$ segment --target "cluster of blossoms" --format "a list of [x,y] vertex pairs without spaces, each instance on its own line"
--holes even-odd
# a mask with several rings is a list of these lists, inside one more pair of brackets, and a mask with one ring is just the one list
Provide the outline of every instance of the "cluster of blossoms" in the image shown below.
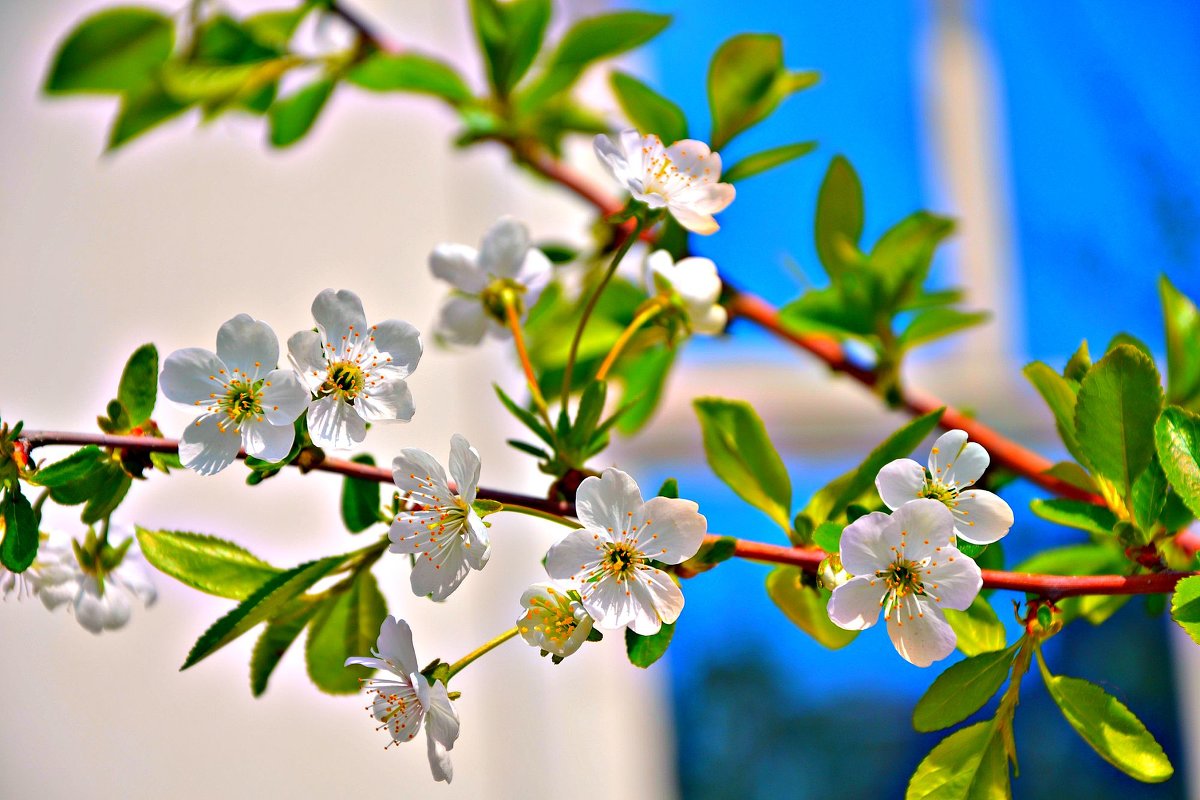
[[859,518],[845,528],[840,541],[841,566],[850,577],[834,589],[828,605],[829,618],[843,629],[860,630],[876,625],[882,611],[892,641],[899,655],[917,666],[926,666],[953,653],[958,640],[941,609],[966,610],[982,588],[981,572],[975,561],[958,550],[957,539],[984,546],[1005,536],[1014,521],[1011,508],[993,492],[971,488],[990,464],[986,450],[960,430],[952,430],[939,437],[931,450],[927,470],[912,459],[895,460],[882,468],[875,482],[881,499],[893,513],[874,512]]
[[179,457],[185,466],[203,475],[212,475],[228,467],[243,449],[247,455],[274,463],[287,457],[295,442],[297,420],[303,416],[312,442],[321,447],[346,450],[364,440],[367,422],[411,421],[415,408],[405,379],[416,369],[423,351],[419,332],[411,324],[393,319],[368,326],[360,298],[351,291],[326,289],[317,296],[311,307],[317,330],[300,331],[287,340],[291,368],[277,368],[279,349],[277,336],[267,324],[242,313],[222,325],[217,334],[216,353],[202,348],[187,348],[173,353],[165,360],[159,382],[168,399],[197,408],[202,412],[180,437]]

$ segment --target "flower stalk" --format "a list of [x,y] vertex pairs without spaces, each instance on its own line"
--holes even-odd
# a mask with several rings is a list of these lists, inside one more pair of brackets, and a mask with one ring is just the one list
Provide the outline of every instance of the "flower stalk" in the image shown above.
[[663,302],[656,298],[639,313],[623,331],[601,365],[596,375],[596,381],[603,381],[616,362],[625,347],[635,334],[647,323],[664,310]]
[[518,634],[518,627],[514,627],[493,638],[450,665],[446,678],[447,682],[476,660]]
[[514,344],[518,358],[522,366],[532,398],[548,428],[552,430],[554,426],[551,420],[547,403],[540,389],[535,372],[529,357],[523,334],[519,311],[516,304],[516,299],[511,290],[502,292],[502,301],[508,325],[512,333]]

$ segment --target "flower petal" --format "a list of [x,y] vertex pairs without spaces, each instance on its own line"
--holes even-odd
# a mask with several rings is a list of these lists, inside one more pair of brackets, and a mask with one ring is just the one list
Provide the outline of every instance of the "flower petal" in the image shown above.
[[464,538],[463,544],[464,554],[469,566],[475,570],[482,570],[490,558],[490,538],[482,520],[472,508],[466,517],[465,524],[461,534]]
[[435,327],[435,337],[447,343],[467,346],[479,344],[488,329],[488,318],[479,298],[451,295],[442,305]]
[[831,620],[840,627],[849,630],[862,630],[876,624],[887,588],[883,581],[867,575],[863,575],[852,579],[834,589],[827,605],[827,612]]
[[677,564],[693,556],[699,550],[707,530],[707,519],[698,512],[698,505],[691,500],[662,497],[655,497],[646,502],[634,516],[633,525],[638,529],[635,534],[638,548],[652,559],[668,564]]
[[459,244],[440,244],[429,255],[429,266],[434,276],[449,283],[461,291],[473,294],[482,292],[488,283],[487,277],[478,265],[478,252],[470,246]]
[[546,559],[546,570],[550,577],[558,579],[570,579],[589,569],[599,561],[603,544],[611,540],[601,531],[585,529],[580,529],[569,533],[549,548]]
[[725,183],[711,183],[695,185],[672,194],[670,204],[673,211],[677,207],[684,207],[697,214],[704,215],[710,215],[721,212],[732,203],[736,195],[736,191],[733,185]]
[[617,629],[637,622],[642,630],[648,631],[647,635],[657,631],[661,625],[646,593],[642,591],[634,592],[635,584],[628,584],[609,577],[605,577],[593,583],[585,583],[580,590],[583,606],[592,617],[596,626],[605,629]]
[[324,289],[314,300],[312,306],[313,317],[322,331],[325,342],[331,343],[340,348],[343,338],[352,336],[354,331],[365,332],[367,325],[362,303],[358,295],[348,290]]
[[919,667],[926,667],[935,661],[943,659],[952,653],[956,644],[956,636],[939,609],[932,604],[923,602],[918,598],[913,598],[923,616],[913,613],[911,619],[906,611],[902,616],[898,610],[889,617],[887,626],[889,635],[898,653],[906,660]]
[[288,455],[295,440],[295,431],[291,424],[276,426],[265,420],[261,421],[250,420],[241,426],[241,436],[242,444],[248,455],[270,462],[278,462]]
[[882,500],[887,507],[894,510],[908,502],[922,497],[925,487],[925,470],[919,463],[911,459],[897,459],[885,465],[876,476],[875,484]]
[[435,549],[417,557],[410,575],[410,582],[412,590],[416,596],[421,597],[428,595],[435,601],[442,601],[451,595],[463,581],[470,571],[459,536],[454,536]]
[[1004,537],[1013,525],[1014,517],[1011,507],[999,496],[989,491],[970,489],[959,494],[956,506],[951,509],[956,519],[955,531],[960,538],[975,544],[990,544]]
[[607,530],[615,536],[621,531],[628,530],[631,513],[636,513],[643,504],[640,490],[633,478],[623,471],[613,468],[604,469],[600,477],[591,476],[582,481],[577,491],[576,504],[578,518],[587,527]]
[[449,784],[453,777],[453,767],[447,748],[437,741],[432,734],[427,733],[427,754],[433,776],[436,781],[443,781]]
[[312,440],[317,446],[335,449],[349,449],[364,440],[366,433],[364,420],[351,405],[331,395],[311,403],[307,412],[308,427]]
[[505,278],[513,278],[517,273],[530,246],[529,231],[524,225],[510,216],[503,216],[485,234],[480,248],[478,261],[481,271],[490,276]]
[[939,607],[960,610],[968,608],[982,589],[981,571],[975,561],[953,548],[949,548],[940,555],[945,558],[938,558],[936,566],[931,566],[924,571],[922,578],[927,596]]
[[515,276],[515,280],[526,288],[526,294],[522,297],[526,311],[536,303],[540,294],[552,277],[553,266],[548,257],[538,247],[530,247],[526,253]]
[[876,571],[887,567],[893,560],[892,543],[886,533],[893,522],[890,516],[881,512],[873,512],[859,518],[844,528],[840,543],[840,555],[844,569],[852,575],[866,575],[873,576]]
[[668,207],[671,214],[681,226],[690,231],[700,235],[710,235],[719,230],[719,225],[711,214],[698,213],[685,205],[669,202]]
[[254,379],[275,368],[279,358],[279,348],[277,336],[267,323],[256,320],[243,312],[224,323],[218,330],[216,344],[216,354],[230,370],[239,371]]
[[398,377],[404,378],[415,371],[422,355],[423,349],[419,331],[410,323],[398,320],[388,319],[371,328],[375,346],[379,352],[391,357],[389,367],[400,371]]
[[951,465],[965,446],[968,440],[968,434],[964,431],[955,429],[946,432],[939,436],[931,449],[928,462],[929,472],[935,480],[943,481],[948,465]]
[[447,479],[445,471],[437,460],[427,452],[416,448],[405,448],[393,460],[392,468],[394,482],[401,491],[412,495],[416,501],[423,505],[437,507],[449,505],[452,501],[452,494],[447,485]]
[[646,594],[653,609],[656,623],[648,634],[634,626],[634,631],[645,636],[656,632],[660,626],[659,620],[663,623],[672,623],[677,620],[684,606],[684,595],[672,577],[662,570],[652,568],[638,571],[638,583]]
[[307,408],[311,398],[310,392],[301,381],[300,377],[292,369],[277,369],[267,374],[262,391],[261,401],[266,419],[273,425],[292,426],[295,421]]
[[452,748],[460,733],[460,721],[458,715],[449,698],[446,685],[440,681],[434,681],[429,689],[425,723],[428,734],[438,742],[448,749]]
[[707,335],[718,335],[723,333],[728,323],[728,314],[726,309],[717,303],[705,309],[689,308],[689,317],[693,331],[698,334]]
[[110,580],[116,580],[147,607],[153,605],[157,598],[157,590],[150,572],[143,561],[135,543],[126,554],[120,565],[108,575]]
[[228,467],[236,458],[242,444],[242,436],[232,427],[222,423],[229,418],[222,414],[204,414],[192,424],[188,425],[182,433],[179,443],[179,457],[184,466],[202,475],[213,475]]
[[949,509],[941,501],[933,499],[916,499],[905,504],[891,514],[895,529],[890,544],[900,547],[906,559],[917,561],[936,555],[937,549],[952,546],[954,531],[954,518]]
[[670,277],[673,287],[687,303],[706,306],[716,302],[723,287],[715,264],[711,259],[699,257],[689,257],[678,262]]
[[289,359],[297,372],[311,391],[315,391],[321,386],[327,375],[328,363],[323,353],[321,337],[317,331],[306,330],[295,333],[288,340]]
[[449,473],[456,484],[457,492],[468,505],[475,502],[481,467],[481,459],[476,449],[472,447],[464,436],[456,433],[452,436],[449,463]]
[[707,143],[692,139],[683,139],[675,142],[665,150],[666,154],[680,174],[692,177],[700,186],[718,182],[722,169],[721,155],[712,151]]
[[206,406],[213,401],[212,395],[224,395],[225,373],[226,366],[213,352],[200,348],[185,348],[172,353],[165,359],[160,378],[160,384],[165,396],[172,401],[190,405]]
[[411,628],[405,620],[389,615],[382,623],[376,645],[377,652],[383,658],[399,666],[398,674],[405,676],[419,670],[413,644]]
[[364,392],[356,398],[354,407],[363,419],[372,422],[410,421],[415,413],[415,407],[410,390],[405,380],[397,378],[382,381]]

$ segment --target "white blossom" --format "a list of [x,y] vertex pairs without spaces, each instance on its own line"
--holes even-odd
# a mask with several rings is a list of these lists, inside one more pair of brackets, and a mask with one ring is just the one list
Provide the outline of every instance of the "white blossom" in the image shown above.
[[86,568],[81,565],[71,545],[43,545],[38,554],[36,583],[38,596],[50,611],[66,604],[80,625],[94,634],[123,627],[130,618],[134,601],[140,601],[148,608],[157,599],[157,591],[136,542],[132,541],[119,564],[109,569],[97,566]]
[[509,337],[511,333],[505,319],[503,294],[510,291],[520,313],[532,307],[551,278],[552,264],[540,249],[531,246],[528,230],[524,225],[510,217],[502,217],[487,231],[478,249],[462,244],[440,244],[429,255],[429,265],[434,276],[450,283],[455,290],[442,306],[435,334],[444,341],[462,345],[477,345],[488,331],[497,338]]
[[623,185],[635,199],[654,209],[666,208],[683,227],[693,232],[706,235],[716,232],[719,227],[712,215],[725,209],[735,198],[735,188],[730,184],[719,182],[722,167],[719,154],[712,152],[706,143],[694,140],[681,140],[666,148],[657,135],[642,135],[635,130],[625,130],[614,138],[602,134],[595,136],[594,145],[597,156],[617,181]]
[[345,666],[358,665],[391,673],[395,677],[374,678],[363,681],[364,688],[375,695],[371,709],[382,730],[386,730],[392,738],[392,744],[401,744],[412,740],[425,723],[429,761],[435,780],[450,783],[454,774],[448,751],[452,749],[460,731],[460,720],[449,698],[446,685],[440,681],[430,682],[420,673],[408,623],[389,615],[382,624],[372,657],[351,657],[346,660]]
[[159,383],[169,400],[192,406],[203,412],[180,436],[179,459],[187,467],[203,475],[213,475],[230,465],[243,447],[249,455],[268,461],[279,461],[291,451],[295,434],[293,423],[309,404],[309,394],[291,369],[275,369],[279,354],[278,341],[270,326],[242,313],[224,323],[218,331],[216,353],[202,348],[187,348],[173,352],[164,363]]
[[414,555],[415,560],[410,579],[413,592],[419,596],[431,595],[434,600],[444,600],[460,585],[471,569],[482,570],[490,556],[490,541],[484,523],[472,506],[476,498],[481,466],[479,454],[461,434],[455,434],[451,441],[449,471],[456,485],[452,491],[442,466],[428,453],[418,449],[405,449],[393,460],[393,476],[396,486],[417,506],[412,510],[398,513],[389,531],[390,552]]
[[1013,512],[1007,503],[997,495],[989,491],[969,488],[982,476],[991,460],[987,452],[979,443],[968,442],[968,434],[961,430],[951,430],[939,437],[932,448],[928,460],[928,473],[916,460],[898,459],[884,466],[877,476],[876,485],[884,504],[894,510],[917,498],[930,498],[942,502],[953,513],[956,536],[970,543],[981,545],[992,543],[1006,535],[1014,522]]
[[970,606],[982,587],[981,569],[954,546],[954,518],[943,504],[933,499],[914,499],[889,515],[877,511],[861,517],[844,529],[840,543],[840,555],[843,568],[855,577],[834,589],[827,608],[832,622],[847,630],[861,630],[875,625],[882,610],[887,622],[888,633],[899,655],[915,665],[924,667],[951,654],[956,644],[956,635],[944,617],[943,608],[963,610]]
[[562,658],[576,652],[588,638],[593,628],[593,620],[579,600],[578,589],[556,582],[541,582],[531,586],[521,595],[520,603],[527,610],[517,619],[517,626],[520,634],[528,644]]
[[675,263],[668,251],[658,250],[649,256],[646,263],[652,273],[655,289],[665,289],[678,299],[693,331],[700,334],[715,335],[724,331],[728,318],[726,309],[718,303],[722,286],[715,263],[710,259],[699,257],[687,257]]
[[410,391],[405,380],[416,368],[422,354],[420,334],[411,324],[397,320],[388,320],[368,326],[360,298],[351,291],[326,289],[315,298],[311,309],[318,329],[298,332],[288,339],[289,358],[316,398],[308,408],[307,421],[310,435],[315,445],[337,449],[348,449],[364,440],[367,422],[410,421],[415,411]]
[[640,490],[630,475],[610,467],[600,477],[590,476],[580,484],[576,499],[577,516],[584,527],[570,533],[548,550],[546,568],[552,578],[578,581],[582,604],[598,627],[608,629],[627,626],[640,635],[654,635],[664,623],[675,622],[684,604],[683,594],[671,576],[648,563],[652,560],[667,564],[678,564],[697,553],[708,527],[695,502],[658,496],[644,503]]
[[6,602],[13,593],[18,601],[34,596],[37,592],[38,586],[38,576],[37,569],[33,566],[20,573],[15,573],[0,565],[0,591]]

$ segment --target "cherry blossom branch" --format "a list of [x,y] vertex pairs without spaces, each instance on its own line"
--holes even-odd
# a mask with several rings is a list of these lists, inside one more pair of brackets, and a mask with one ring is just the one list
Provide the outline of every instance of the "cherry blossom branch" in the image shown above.
[[[1164,572],[1127,576],[1119,575],[1069,576],[982,570],[984,587],[1030,593],[1051,600],[1080,595],[1170,594],[1179,580],[1200,573],[1182,572]],[[178,452],[178,441],[164,438],[50,431],[23,431],[19,438],[29,450],[48,445],[89,445],[154,452],[173,453]],[[747,560],[792,565],[814,573],[828,554],[817,548],[800,548],[735,538],[734,555]],[[574,504],[480,487],[478,498],[497,501],[520,513],[537,512],[535,516],[565,518],[576,516]],[[385,484],[392,483],[392,475],[388,469],[330,457],[305,462],[303,454],[290,464],[304,471],[323,471]],[[725,537],[710,533],[705,540],[711,544]]]

